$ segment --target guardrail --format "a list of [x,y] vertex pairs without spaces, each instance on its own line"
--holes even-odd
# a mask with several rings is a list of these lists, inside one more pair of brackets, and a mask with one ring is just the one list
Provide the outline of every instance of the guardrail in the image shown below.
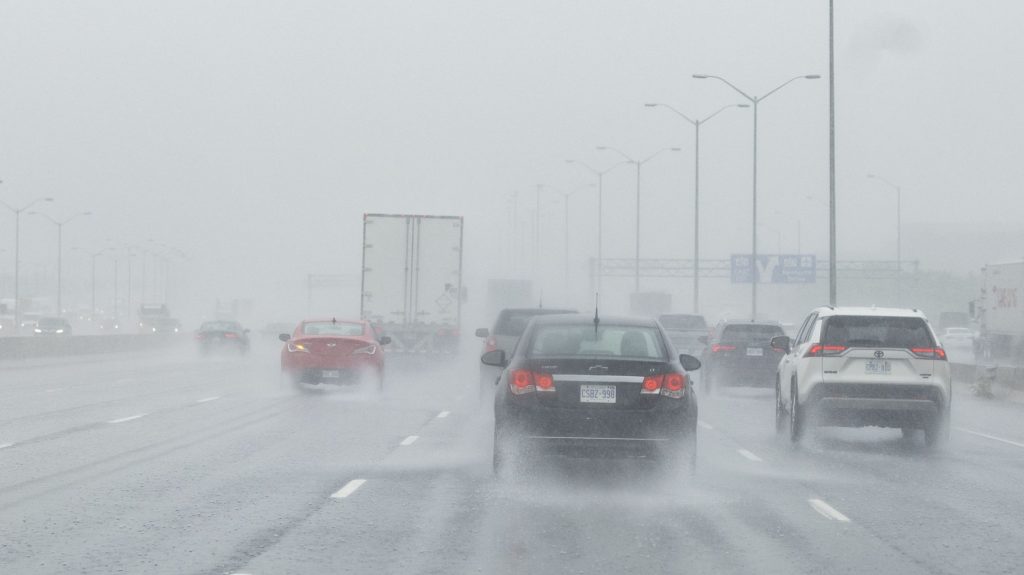
[[[1024,366],[1006,365],[996,365],[995,382],[1010,389],[1024,389]],[[978,372],[984,368],[975,364],[951,363],[951,375],[952,379],[955,384],[963,384],[969,386],[974,383],[976,379],[984,375]]]
[[49,357],[56,357],[112,353],[129,353],[170,347],[184,343],[185,339],[173,334],[108,334],[104,335],[41,336],[20,336],[0,338],[0,361]]

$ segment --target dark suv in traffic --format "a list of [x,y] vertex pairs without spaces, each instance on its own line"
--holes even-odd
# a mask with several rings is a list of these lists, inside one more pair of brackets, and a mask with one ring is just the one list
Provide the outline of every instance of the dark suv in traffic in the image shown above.
[[716,389],[735,386],[760,387],[774,387],[776,371],[779,362],[785,353],[784,349],[772,347],[771,343],[772,337],[785,335],[782,326],[778,322],[727,321],[717,324],[707,342],[703,356],[704,384],[707,395],[713,394]]

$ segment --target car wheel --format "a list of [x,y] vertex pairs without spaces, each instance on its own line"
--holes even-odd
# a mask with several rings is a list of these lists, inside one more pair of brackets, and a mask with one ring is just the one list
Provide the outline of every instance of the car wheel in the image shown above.
[[800,407],[796,383],[792,384],[789,413],[790,417],[790,439],[793,444],[798,444],[802,438],[804,430],[805,418]]
[[776,380],[775,393],[775,426],[776,434],[780,435],[784,433],[786,429],[787,419],[787,412],[785,408],[781,394],[781,386]]
[[925,438],[925,445],[929,448],[936,448],[941,446],[949,439],[950,433],[949,419],[947,413],[935,421],[931,422],[925,426],[924,430]]
[[500,475],[504,473],[508,466],[508,455],[509,445],[508,435],[501,424],[496,421],[495,424],[492,465],[492,470],[495,475]]

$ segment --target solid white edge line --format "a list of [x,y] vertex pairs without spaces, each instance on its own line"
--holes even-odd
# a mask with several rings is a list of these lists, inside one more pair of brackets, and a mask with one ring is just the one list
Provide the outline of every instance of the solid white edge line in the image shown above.
[[709,430],[713,430],[714,428],[709,424],[701,420],[698,420],[698,424],[701,428]]
[[849,518],[822,500],[813,498],[807,500],[808,502],[814,510],[826,518],[843,522],[850,522]]
[[145,413],[141,413],[143,414],[138,414],[131,416],[126,417],[108,421],[108,423],[112,424],[116,424],[130,421],[138,419],[144,417],[149,414]]
[[346,498],[349,496],[362,486],[367,481],[364,479],[352,479],[339,490],[331,495],[331,498]]
[[14,443],[6,443],[4,444],[0,444],[0,449],[3,449],[8,448],[14,446]]
[[196,401],[196,403],[204,403],[216,400],[220,398],[220,396],[210,396],[212,397],[203,398]]
[[413,443],[420,438],[416,435],[411,435],[407,437],[400,443],[400,445],[405,446],[411,445]]
[[440,418],[445,418],[449,416],[450,415],[450,411],[445,410],[447,411],[442,411],[435,417]]
[[738,449],[737,452],[744,457],[751,461],[756,462],[762,462],[763,459],[751,452],[745,449]]
[[1024,448],[1024,443],[1022,443],[991,435],[984,433],[971,430],[964,428],[957,427],[953,429],[981,437],[1011,445],[1018,447]]

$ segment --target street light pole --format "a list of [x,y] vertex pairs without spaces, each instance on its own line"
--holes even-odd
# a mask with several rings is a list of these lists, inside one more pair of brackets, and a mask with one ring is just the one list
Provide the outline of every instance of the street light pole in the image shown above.
[[597,225],[597,292],[601,293],[601,286],[603,263],[603,235],[602,231],[603,219],[603,176],[617,167],[629,163],[626,161],[620,161],[603,170],[598,170],[581,161],[569,159],[565,162],[578,164],[598,177]]
[[62,303],[62,256],[63,252],[62,243],[62,238],[63,226],[73,220],[80,216],[89,216],[93,212],[85,211],[71,216],[63,220],[57,220],[42,212],[29,212],[29,215],[36,215],[41,216],[53,223],[57,227],[58,233],[57,281],[57,315],[62,316],[64,311]]
[[16,208],[0,200],[0,205],[2,205],[15,214],[15,260],[14,283],[14,311],[15,329],[19,331],[21,326],[20,297],[20,217],[21,213],[40,202],[52,202],[54,198],[48,197],[38,198],[19,208]]
[[902,223],[901,208],[902,204],[901,193],[901,186],[893,183],[880,176],[872,174],[867,174],[868,179],[877,179],[890,187],[896,191],[897,199],[897,236],[896,249],[897,255],[896,259],[897,299],[897,305],[902,305]]
[[666,151],[680,151],[679,147],[663,148],[642,160],[635,160],[620,150],[609,146],[599,146],[597,150],[610,150],[615,152],[624,158],[627,163],[633,163],[636,167],[636,228],[635,251],[635,281],[634,292],[639,294],[640,260],[640,196],[641,170],[642,166],[662,153]]
[[752,285],[751,296],[751,316],[753,321],[757,319],[757,288],[759,277],[757,245],[757,173],[758,163],[757,159],[758,141],[758,111],[759,103],[771,95],[794,81],[801,79],[819,79],[820,75],[804,75],[796,76],[786,81],[759,97],[750,95],[719,75],[694,74],[692,78],[701,79],[713,78],[722,82],[751,102],[753,109],[753,158],[752,181],[752,238],[751,281]]
[[675,108],[667,104],[657,103],[646,103],[644,107],[663,107],[670,110],[694,126],[695,131],[694,180],[694,247],[693,270],[693,314],[699,314],[699,294],[700,284],[699,280],[700,238],[700,222],[699,218],[700,208],[699,196],[700,192],[699,162],[700,158],[700,129],[702,125],[725,110],[733,107],[748,108],[749,104],[734,104],[724,106],[715,112],[703,118],[692,119]]

